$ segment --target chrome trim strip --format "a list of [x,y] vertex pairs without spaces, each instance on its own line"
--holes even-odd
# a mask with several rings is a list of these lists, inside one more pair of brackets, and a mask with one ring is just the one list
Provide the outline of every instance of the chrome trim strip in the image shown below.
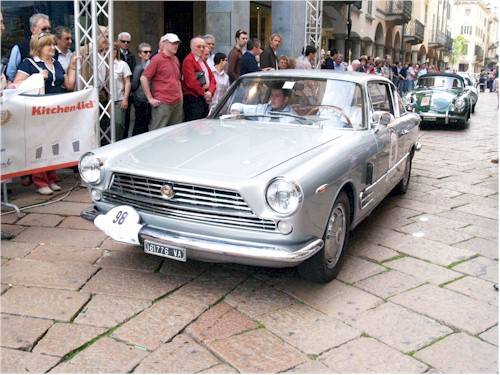
[[[139,233],[139,238],[142,245],[145,239],[155,241],[166,246],[173,246],[187,249],[187,257],[193,259],[207,259],[217,261],[229,261],[236,260],[241,263],[246,264],[269,266],[285,266],[285,267],[297,265],[313,255],[322,248],[324,243],[322,239],[314,239],[302,244],[283,246],[265,243],[260,243],[244,241],[232,241],[225,239],[182,234],[164,229],[144,225]],[[81,212],[81,217],[91,222],[100,214],[93,206]]]

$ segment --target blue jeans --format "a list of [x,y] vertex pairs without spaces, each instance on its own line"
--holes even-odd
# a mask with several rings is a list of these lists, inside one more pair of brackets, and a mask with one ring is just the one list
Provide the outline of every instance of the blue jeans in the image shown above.
[[407,82],[407,92],[412,92],[414,89],[414,80],[409,80],[405,81]]

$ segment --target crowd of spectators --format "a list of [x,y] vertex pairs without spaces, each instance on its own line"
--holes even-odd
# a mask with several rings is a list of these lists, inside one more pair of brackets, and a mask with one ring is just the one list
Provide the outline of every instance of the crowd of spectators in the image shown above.
[[[103,57],[111,45],[113,52],[114,92],[109,92],[105,82],[110,73],[104,64],[99,65],[97,74],[99,99],[104,105],[111,97],[114,107],[115,135],[118,140],[185,121],[189,121],[207,117],[214,109],[231,84],[241,76],[252,72],[283,69],[323,69],[341,72],[349,71],[383,76],[392,81],[402,95],[413,90],[415,81],[423,74],[439,71],[437,67],[423,64],[392,62],[391,56],[375,57],[363,55],[353,59],[351,63],[344,61],[344,55],[335,50],[329,51],[318,58],[319,51],[313,46],[306,46],[301,55],[296,58],[278,54],[283,37],[276,33],[272,34],[264,46],[258,38],[251,38],[248,32],[242,29],[238,30],[234,37],[234,45],[228,55],[218,51],[216,38],[209,34],[192,38],[189,42],[190,52],[181,63],[176,56],[180,43],[187,43],[173,33],[168,33],[160,37],[157,50],[145,42],[139,43],[137,51],[130,51],[132,36],[129,32],[120,32],[114,42],[109,40],[108,29],[104,26],[98,26],[97,51]],[[79,57],[71,50],[72,40],[71,30],[64,26],[55,27],[53,35],[49,17],[39,13],[30,17],[30,37],[18,43],[12,48],[7,66],[2,66],[2,77],[7,87],[14,87],[31,75],[41,72],[45,81],[44,94],[58,94],[74,90],[77,61],[87,57],[92,53],[93,45],[79,46]],[[26,184],[33,182],[40,194],[50,194],[58,189],[56,172],[46,172],[23,179]],[[480,78],[490,90],[494,90],[496,72],[484,72]],[[111,126],[106,116],[102,116],[100,127],[105,131]],[[92,73],[82,66],[81,76],[89,78]],[[135,109],[131,117],[131,106]]]

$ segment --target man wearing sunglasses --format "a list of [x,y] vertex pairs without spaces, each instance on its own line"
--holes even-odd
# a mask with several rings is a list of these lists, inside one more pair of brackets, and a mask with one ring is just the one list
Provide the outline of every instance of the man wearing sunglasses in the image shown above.
[[[120,48],[120,59],[126,62],[129,67],[131,72],[135,70],[136,60],[134,54],[130,52],[129,47],[131,41],[131,37],[130,33],[126,32],[120,32],[118,35],[118,44]],[[130,119],[130,110],[131,106],[128,106],[126,110],[125,116],[124,127],[124,138],[128,138]],[[128,101],[129,103],[133,102],[133,94],[130,94]]]
[[135,121],[132,136],[144,133],[148,131],[148,125],[151,120],[151,107],[140,83],[140,78],[145,68],[149,65],[152,51],[152,47],[147,43],[140,43],[138,47],[138,54],[139,60],[134,69],[131,85],[131,89],[133,94],[133,100],[135,112]]
[[29,20],[30,26],[31,36],[27,39],[22,42],[15,45],[14,46],[11,51],[7,68],[6,73],[8,80],[12,82],[14,81],[18,68],[22,61],[26,58],[30,58],[30,45],[31,37],[36,34],[43,32],[50,33],[51,29],[50,21],[48,16],[42,13],[38,13],[31,16]]

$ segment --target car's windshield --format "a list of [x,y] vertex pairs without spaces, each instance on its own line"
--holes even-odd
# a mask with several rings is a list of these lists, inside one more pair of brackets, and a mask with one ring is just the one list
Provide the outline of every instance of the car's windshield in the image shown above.
[[262,121],[309,125],[319,124],[323,126],[358,129],[363,129],[363,98],[360,86],[352,82],[327,79],[316,79],[293,77],[247,77],[237,82],[237,86],[226,96],[218,111],[213,114],[213,118],[241,118],[251,121]]
[[461,80],[455,77],[445,76],[430,76],[426,77],[420,77],[417,83],[417,87],[422,88],[437,88],[446,89],[459,88],[463,88]]

